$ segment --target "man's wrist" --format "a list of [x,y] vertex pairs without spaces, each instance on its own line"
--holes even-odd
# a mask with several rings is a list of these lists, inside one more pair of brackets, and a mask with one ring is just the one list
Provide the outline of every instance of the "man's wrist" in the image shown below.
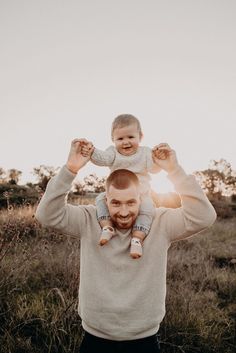
[[178,164],[177,164],[167,170],[166,171],[168,174],[169,175],[174,173],[179,169],[182,167]]
[[79,169],[76,169],[72,167],[68,164],[66,164],[67,169],[71,172],[71,173],[76,174],[78,173]]
[[183,168],[179,165],[177,167],[169,173],[168,172],[167,178],[175,185],[176,185],[183,182],[186,179],[187,175]]

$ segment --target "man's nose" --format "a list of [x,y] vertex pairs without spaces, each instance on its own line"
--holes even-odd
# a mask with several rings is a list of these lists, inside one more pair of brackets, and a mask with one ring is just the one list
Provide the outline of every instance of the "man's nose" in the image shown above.
[[128,209],[126,205],[122,205],[120,209],[120,216],[125,217],[129,214]]

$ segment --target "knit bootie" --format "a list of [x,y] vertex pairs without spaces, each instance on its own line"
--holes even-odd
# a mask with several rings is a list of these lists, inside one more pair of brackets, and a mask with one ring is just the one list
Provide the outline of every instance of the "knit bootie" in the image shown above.
[[134,259],[140,258],[142,255],[142,242],[139,238],[135,237],[133,237],[131,241],[130,254],[130,256]]
[[116,234],[114,228],[110,226],[106,226],[102,228],[102,232],[99,242],[99,243],[102,247],[104,245]]

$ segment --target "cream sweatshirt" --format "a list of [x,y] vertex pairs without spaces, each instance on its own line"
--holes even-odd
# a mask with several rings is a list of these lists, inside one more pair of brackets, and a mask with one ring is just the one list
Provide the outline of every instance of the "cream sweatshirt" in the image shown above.
[[145,240],[143,248],[144,252],[143,256],[136,261],[129,256],[130,240],[129,230],[125,233],[120,232],[110,240],[108,244],[102,247],[98,245],[101,230],[96,217],[96,209],[93,205],[84,206],[67,204],[67,195],[75,176],[64,165],[58,174],[51,179],[36,211],[36,218],[42,225],[56,229],[63,233],[79,236],[81,241],[79,299],[78,311],[81,318],[83,328],[90,333],[99,337],[115,340],[129,340],[143,338],[155,334],[158,330],[165,313],[166,281],[167,252],[171,242],[186,238],[212,225],[216,218],[216,214],[214,209],[193,176],[187,175],[180,166],[172,173],[168,177],[173,183],[182,200],[182,206],[177,209],[158,208],[149,235]]

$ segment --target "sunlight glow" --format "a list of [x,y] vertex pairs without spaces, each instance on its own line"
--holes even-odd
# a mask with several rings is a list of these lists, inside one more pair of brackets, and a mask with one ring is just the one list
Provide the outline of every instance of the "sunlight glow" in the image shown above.
[[167,175],[165,172],[161,172],[161,173],[154,175],[152,173],[151,178],[151,187],[155,192],[160,193],[174,192],[174,187],[167,177]]

